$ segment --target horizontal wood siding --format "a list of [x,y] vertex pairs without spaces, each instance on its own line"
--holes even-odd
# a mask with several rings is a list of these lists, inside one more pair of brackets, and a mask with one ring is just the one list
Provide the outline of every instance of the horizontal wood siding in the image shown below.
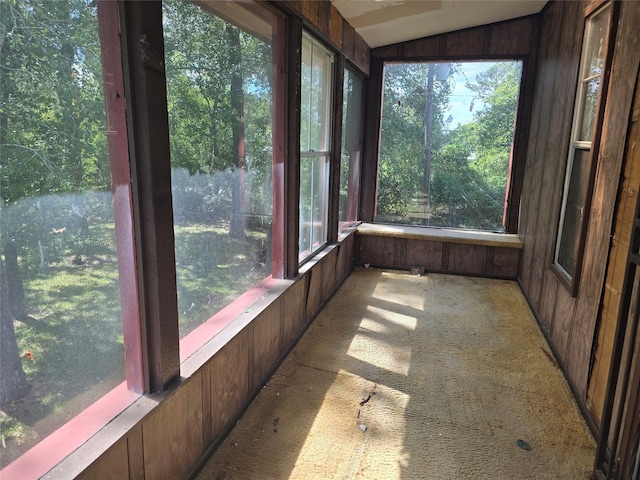
[[[617,309],[616,302],[601,303],[606,267],[610,251],[610,240],[632,98],[637,74],[639,53],[637,27],[630,26],[639,19],[637,2],[622,2],[607,103],[605,111],[602,136],[586,241],[583,272],[577,295],[573,297],[552,271],[552,266],[563,186],[584,23],[584,12],[587,2],[552,2],[543,12],[542,31],[527,153],[520,223],[518,233],[524,244],[519,280],[564,370],[581,406],[586,405],[597,320],[601,306],[608,315]],[[617,253],[610,260],[616,261]]]

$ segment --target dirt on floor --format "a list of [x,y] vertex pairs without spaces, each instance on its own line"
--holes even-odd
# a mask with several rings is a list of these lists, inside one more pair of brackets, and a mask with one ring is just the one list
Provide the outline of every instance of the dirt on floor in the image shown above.
[[506,479],[589,479],[596,445],[516,282],[431,274],[419,276],[403,272],[361,269],[355,271],[323,310],[200,473],[199,479]]

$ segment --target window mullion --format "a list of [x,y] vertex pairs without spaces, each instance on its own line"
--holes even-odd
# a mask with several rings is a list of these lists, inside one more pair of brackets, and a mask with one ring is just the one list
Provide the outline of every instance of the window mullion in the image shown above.
[[[171,196],[171,177],[165,76],[157,73],[163,70],[162,4],[158,2],[122,2],[121,7],[122,34],[125,47],[124,69],[128,103],[129,149],[131,159],[137,253],[137,261],[144,368],[145,372],[145,391],[163,391],[179,374],[180,363],[172,205]],[[135,41],[144,37],[144,42]]]

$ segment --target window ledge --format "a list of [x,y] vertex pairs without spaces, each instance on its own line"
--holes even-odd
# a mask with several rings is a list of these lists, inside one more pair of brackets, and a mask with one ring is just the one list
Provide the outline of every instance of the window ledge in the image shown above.
[[357,234],[362,235],[392,237],[436,241],[507,248],[522,249],[523,244],[520,238],[514,234],[497,233],[485,231],[452,229],[414,226],[362,223],[357,228]]

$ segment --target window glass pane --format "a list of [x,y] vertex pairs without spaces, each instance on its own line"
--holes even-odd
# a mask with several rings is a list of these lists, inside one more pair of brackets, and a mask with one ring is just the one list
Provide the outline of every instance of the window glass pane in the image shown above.
[[583,58],[583,78],[579,86],[580,103],[578,105],[581,112],[577,116],[579,123],[576,140],[591,142],[598,98],[604,65],[604,57],[606,50],[606,39],[610,8],[607,6],[589,18],[585,32],[585,50]]
[[360,170],[360,165],[362,150],[363,106],[363,80],[348,69],[345,69],[344,76],[343,112],[342,131],[339,212],[339,230],[342,230],[357,220]]
[[211,2],[198,6],[182,1],[164,2],[164,28],[170,135],[180,334],[184,336],[271,273],[272,177],[272,61],[270,13],[266,10],[257,15],[253,3],[243,6],[229,2]]
[[557,262],[566,272],[571,278],[574,274],[577,248],[578,248],[582,224],[584,216],[584,209],[588,191],[588,187],[590,168],[590,150],[576,149],[574,153],[569,186],[563,218],[561,237],[558,248],[558,255]]
[[332,55],[308,36],[304,35],[302,41],[301,115],[300,203],[299,208],[299,259],[303,260],[326,243],[327,236],[328,192],[328,183],[329,177],[328,158],[330,123]]
[[384,71],[383,102],[376,222],[504,231],[502,223],[521,72],[521,61],[467,62],[451,64],[425,63],[385,64]]
[[312,43],[303,37],[302,46],[302,58],[301,73],[303,81],[301,83],[301,124],[300,145],[301,151],[311,151],[311,129],[312,121],[311,117],[312,107],[311,94],[312,90],[311,85],[312,67]]
[[301,162],[300,209],[299,245],[299,255],[301,261],[326,243],[327,234],[326,230],[327,214],[328,178],[328,158],[324,156],[302,156]]
[[311,91],[310,140],[310,150],[317,151],[327,151],[330,125],[330,104],[331,58],[330,54],[320,47],[312,43]]
[[592,141],[593,130],[601,78],[602,77],[597,77],[585,83],[582,94],[583,94],[582,105],[583,110],[580,120],[580,127],[578,140],[583,141]]
[[585,57],[586,74],[584,78],[588,78],[602,74],[604,65],[604,58],[606,50],[606,38],[608,29],[610,6],[608,5],[589,18],[587,27],[585,31],[585,46],[586,50]]
[[2,402],[0,464],[5,465],[125,380],[119,283],[109,159],[107,150],[101,57],[96,5],[85,1],[61,0],[53,2],[1,2],[0,7],[0,32],[3,37],[0,70],[0,146],[1,170],[0,235],[2,292],[0,301],[1,343],[0,394]]

